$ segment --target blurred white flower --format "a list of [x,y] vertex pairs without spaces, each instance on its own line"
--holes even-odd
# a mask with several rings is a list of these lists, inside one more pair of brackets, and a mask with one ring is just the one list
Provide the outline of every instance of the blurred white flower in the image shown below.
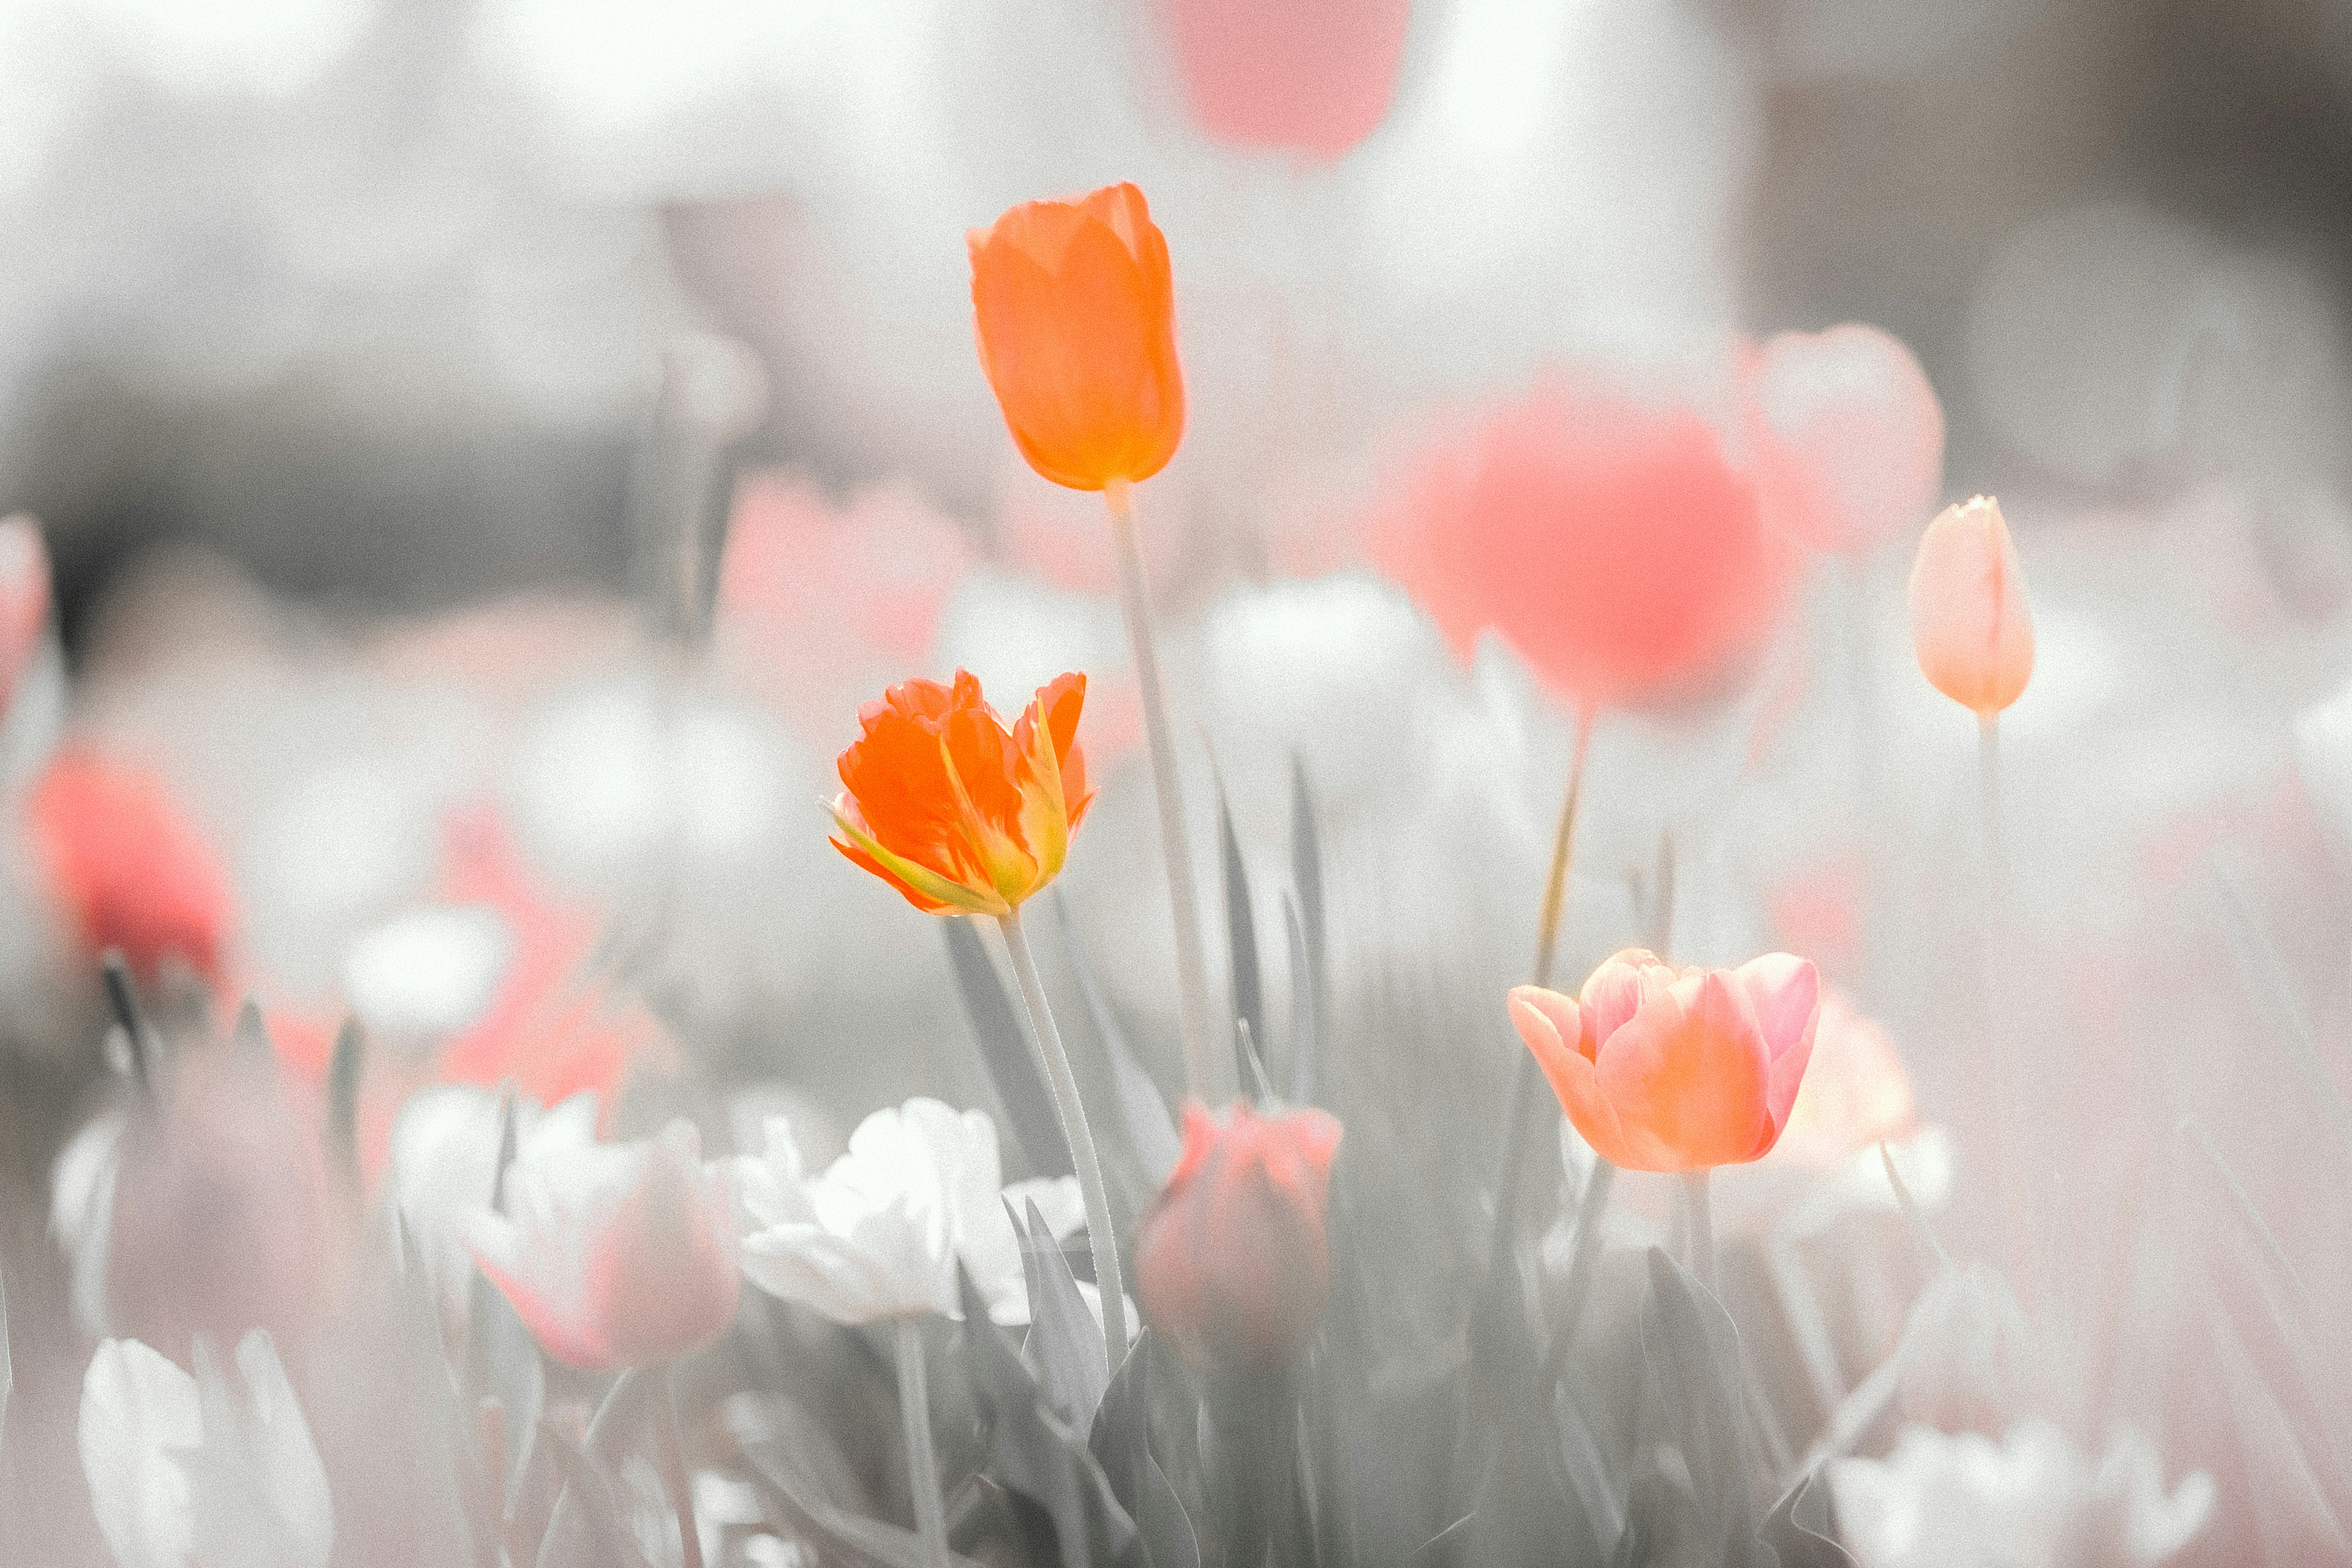
[[[411,1097],[395,1120],[390,1140],[390,1191],[411,1236],[415,1239],[442,1310],[454,1317],[461,1312],[475,1269],[464,1233],[467,1216],[488,1203],[493,1194],[500,1135],[500,1094],[471,1086],[445,1085],[427,1088]],[[593,1145],[598,1110],[595,1095],[583,1092],[545,1110],[527,1100],[517,1100],[517,1165],[536,1164],[559,1152]],[[60,1184],[67,1167],[60,1162]]]
[[308,1426],[268,1334],[257,1330],[241,1340],[235,1355],[242,1390],[232,1386],[202,1341],[195,1346],[194,1376],[141,1341],[110,1340],[100,1343],[86,1375],[79,1418],[79,1447],[100,1531],[121,1568],[322,1568],[330,1557],[335,1530],[327,1479]]
[[2211,1514],[2216,1491],[2210,1476],[2197,1471],[2167,1495],[2158,1456],[2146,1438],[2126,1429],[2095,1462],[2050,1423],[2036,1419],[2017,1423],[2001,1443],[1977,1433],[1950,1436],[1920,1426],[1907,1427],[1885,1460],[1844,1459],[1829,1468],[1837,1516],[1845,1542],[1864,1568],[2003,1568],[2023,1563],[2059,1568],[2146,1568],[2169,1559],[2198,1534]]
[[2039,1352],[2024,1310],[2005,1279],[1982,1262],[1944,1268],[1921,1294],[1908,1316],[1896,1354],[1898,1403],[1905,1419],[1949,1432],[1972,1431],[1990,1436],[2007,1430],[2039,1385]]
[[803,1303],[843,1323],[928,1313],[959,1316],[956,1266],[960,1258],[996,1322],[1026,1323],[1029,1307],[1018,1239],[1003,1205],[1034,1200],[1057,1236],[1075,1226],[1081,1211],[1074,1177],[1003,1186],[996,1131],[987,1114],[919,1098],[867,1116],[852,1135],[847,1152],[814,1181],[805,1174],[787,1122],[771,1117],[762,1155],[739,1161],[739,1193],[745,1218],[742,1267],[751,1281],[775,1296]]
[[438,906],[403,911],[363,933],[347,949],[342,966],[343,988],[352,1008],[373,1037],[430,1045],[462,1030],[482,1016],[516,950],[513,929],[499,910],[486,906]]
[[2352,848],[2352,684],[2347,684],[2331,696],[2309,707],[2297,716],[2294,728],[2294,757],[2305,793],[2338,844]]
[[697,1130],[681,1119],[656,1138],[635,1142],[564,1147],[514,1164],[508,1173],[505,1213],[478,1206],[466,1220],[466,1237],[475,1258],[550,1354],[575,1369],[596,1371],[658,1363],[709,1343],[731,1327],[740,1294],[736,1219],[726,1163],[702,1161]]

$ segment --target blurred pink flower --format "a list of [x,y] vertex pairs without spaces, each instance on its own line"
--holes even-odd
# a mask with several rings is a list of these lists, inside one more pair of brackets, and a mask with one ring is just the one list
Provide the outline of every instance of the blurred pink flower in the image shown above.
[[1874,1143],[1904,1140],[1919,1126],[1907,1073],[1885,1030],[1874,1020],[1856,1011],[1840,992],[1827,987],[1822,992],[1812,1054],[1775,1153],[1793,1162],[1824,1169]]
[[58,1161],[52,1223],[73,1261],[77,1306],[91,1329],[143,1342],[186,1364],[197,1334],[226,1345],[258,1327],[287,1344],[299,1344],[331,1288],[335,1262],[323,1160],[312,1118],[292,1101],[272,1061],[217,1041],[173,1056],[151,1099],[98,1118],[79,1134]]
[[1988,719],[1997,715],[2021,696],[2031,676],[2035,651],[2032,621],[2015,548],[1996,500],[1980,496],[1947,509],[1930,523],[1920,542],[1908,589],[1916,652],[1923,674],[1946,696]]
[[592,1372],[656,1363],[703,1346],[728,1331],[740,1297],[738,1232],[725,1167],[703,1163],[696,1129],[680,1120],[653,1141],[556,1149],[528,1163],[519,1160],[508,1174],[506,1214],[478,1211],[469,1226],[469,1245],[483,1273],[502,1291],[548,1352],[570,1366]]
[[1341,157],[1371,132],[1387,114],[1393,95],[1412,12],[1411,0],[1158,0],[1157,9],[1173,51],[1187,100],[1197,121],[1212,136],[1241,147],[1290,150],[1326,161]]
[[1472,432],[1423,452],[1392,505],[1374,521],[1370,542],[1375,562],[1417,600],[1465,657],[1483,630],[1496,629],[1557,695],[1582,708],[1675,699],[1706,690],[1763,640],[1783,599],[1791,558],[1789,545],[1762,523],[1755,484],[1732,465],[1716,431],[1690,407],[1649,408],[1555,376],[1542,380],[1524,400],[1488,410]]
[[[633,1064],[672,1060],[669,1036],[640,998],[601,979],[596,962],[606,914],[594,901],[562,900],[527,867],[497,805],[481,801],[453,810],[444,823],[443,861],[433,900],[438,906],[486,910],[496,914],[511,943],[502,969],[481,1012],[419,1062],[407,1065],[372,1052],[361,1097],[359,1135],[363,1166],[371,1176],[383,1168],[394,1119],[409,1094],[429,1084],[515,1085],[520,1095],[551,1106],[581,1094],[592,1095],[608,1117],[621,1084]],[[282,1057],[299,1076],[311,1082],[322,1081],[341,1015],[289,1010],[271,1012],[270,1029]]]
[[137,978],[152,984],[166,958],[176,960],[215,985],[222,980],[234,918],[233,897],[225,869],[212,844],[182,810],[159,774],[79,742],[61,749],[35,783],[26,803],[26,823],[38,863],[86,957],[94,962],[106,949],[121,949]]
[[719,637],[730,664],[806,733],[830,733],[872,688],[924,666],[941,610],[973,561],[972,548],[960,525],[903,488],[870,489],[836,507],[807,478],[782,470],[744,475],[735,491],[719,584]]
[[51,606],[51,569],[46,545],[37,523],[27,515],[15,514],[0,519],[0,714],[6,711],[16,682],[38,647],[47,627]]
[[1847,322],[1817,334],[1779,333],[1745,356],[1744,374],[1748,423],[1766,520],[1817,551],[1863,554],[1931,513],[1941,489],[1945,432],[1942,406],[1916,360],[1902,342],[1872,326]]
[[1735,969],[1675,968],[1636,948],[1614,955],[1595,970],[1576,999],[1533,984],[1516,987],[1508,994],[1508,1012],[1577,1131],[1600,1155],[1621,1168],[1675,1173],[1756,1161],[1770,1152],[1785,1130],[1816,1038],[1819,980],[1812,963],[1785,953],[1766,954]]
[[1312,1108],[1261,1118],[1245,1100],[1236,1100],[1222,1119],[1194,1100],[1183,1108],[1183,1152],[1137,1228],[1136,1275],[1146,1321],[1195,1367],[1244,1379],[1277,1375],[1299,1354],[1319,1326],[1328,1298],[1330,1268],[1326,1226],[1329,1170],[1344,1133],[1337,1119]]

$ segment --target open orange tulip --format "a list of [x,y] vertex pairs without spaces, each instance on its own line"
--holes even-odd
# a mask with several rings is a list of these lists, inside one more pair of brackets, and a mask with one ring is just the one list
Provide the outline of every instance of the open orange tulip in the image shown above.
[[1601,1157],[1622,1168],[1677,1173],[1751,1162],[1771,1152],[1787,1122],[1814,1044],[1820,985],[1813,963],[1785,953],[1769,953],[1734,970],[1675,969],[1644,950],[1626,950],[1600,965],[1577,999],[1531,984],[1514,988],[1507,998],[1513,1022],[1547,1076],[1574,1127]]
[[1161,470],[1176,450],[1184,425],[1183,387],[1174,339],[1171,268],[1164,237],[1150,218],[1144,197],[1131,184],[1097,189],[1078,202],[1038,201],[1013,207],[988,228],[969,235],[979,355],[1020,451],[1039,475],[1068,488],[1097,491],[1114,481],[1139,481]]
[[1944,694],[1988,720],[2016,701],[2031,677],[2034,655],[2033,632],[2017,555],[1997,500],[1980,495],[1936,516],[1922,538],[1908,588],[1916,657],[1925,676]]
[[927,912],[1007,915],[1052,880],[1063,866],[1069,837],[1091,800],[1076,732],[1087,684],[1083,674],[1064,674],[1040,689],[1009,732],[983,700],[977,678],[959,669],[951,686],[927,679],[908,680],[859,710],[863,734],[838,759],[844,790],[830,805],[840,835],[832,840],[846,858],[878,876]]

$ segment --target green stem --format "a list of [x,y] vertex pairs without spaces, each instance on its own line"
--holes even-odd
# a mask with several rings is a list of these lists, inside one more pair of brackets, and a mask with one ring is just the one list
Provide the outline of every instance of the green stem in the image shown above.
[[704,1560],[696,1519],[690,1474],[685,1462],[677,1418],[675,1379],[667,1365],[660,1372],[660,1386],[654,1394],[662,1482],[674,1510],[681,1535],[681,1568],[703,1568]]
[[[1558,821],[1540,910],[1532,984],[1549,984],[1573,856],[1573,841],[1595,711],[1590,705],[1580,709],[1568,785]],[[1507,1260],[1515,1239],[1517,1193],[1535,1110],[1542,1088],[1541,1073],[1531,1052],[1520,1051],[1505,1134],[1506,1139],[1496,1198],[1497,1213],[1494,1264],[1497,1268]]]
[[900,1403],[914,1513],[927,1568],[950,1568],[950,1561],[942,1493],[929,1405],[927,1366],[920,1326],[916,1317],[903,1316],[896,1320],[896,1347]]
[[1111,519],[1123,614],[1139,689],[1174,924],[1180,1017],[1189,1093],[1211,1104],[1223,1099],[1222,1079],[1210,1038],[1208,991],[1192,865],[1185,843],[1185,815],[1138,536],[1130,486],[1124,480],[1113,480],[1103,490]]
[[2035,1296],[2033,1254],[2026,1205],[2000,973],[2007,945],[2005,843],[2001,807],[1999,714],[1979,716],[1979,779],[1986,877],[1981,973],[1986,1068],[1993,1102],[1994,1173],[2006,1236],[2010,1276],[2021,1300],[2031,1304]]
[[1692,1272],[1706,1289],[1714,1294],[1717,1290],[1716,1249],[1711,1214],[1710,1187],[1711,1171],[1703,1168],[1684,1173],[1684,1192],[1688,1210],[1689,1239]]
[[1108,1375],[1116,1373],[1127,1352],[1125,1308],[1118,1248],[1097,1153],[1065,1048],[1050,1010],[1016,908],[999,920],[1031,1022],[1033,1042],[1049,1083],[1081,1192],[1100,1300]]

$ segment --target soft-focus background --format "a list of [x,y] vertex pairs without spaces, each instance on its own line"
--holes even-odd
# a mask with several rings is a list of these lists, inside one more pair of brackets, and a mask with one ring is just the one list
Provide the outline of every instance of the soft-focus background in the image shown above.
[[[1790,947],[1884,1023],[1958,1160],[1946,1244],[1996,1255],[1985,1031],[2007,1031],[2045,1314],[2072,1356],[2062,1403],[2085,1435],[2126,1419],[2223,1488],[2211,1561],[2342,1548],[2343,1472],[2277,1479],[2352,1362],[2243,1325],[2244,1280],[2281,1265],[2317,1320],[2352,1301],[2345,1055],[2352,1037],[2352,717],[2319,708],[2351,675],[2352,10],[2321,0],[0,0],[0,510],[38,516],[56,563],[59,630],[0,731],[0,767],[29,779],[59,730],[151,764],[220,856],[230,890],[225,973],[260,997],[313,1080],[346,1010],[394,1039],[470,1016],[464,973],[423,995],[380,939],[405,912],[495,906],[488,964],[596,965],[709,1104],[751,1091],[796,1109],[821,1159],[864,1111],[916,1092],[990,1104],[937,929],[826,848],[821,799],[860,703],[897,679],[970,666],[1003,704],[1065,668],[1093,677],[1085,735],[1103,792],[1063,884],[1073,940],[1139,1038],[1172,1040],[1171,969],[1136,702],[1097,501],[1043,483],[1015,456],[973,353],[964,233],[1015,201],[1134,180],[1169,237],[1192,418],[1182,452],[1139,496],[1204,869],[1222,787],[1276,933],[1296,762],[1321,803],[1339,1015],[1444,1016],[1429,1057],[1367,1071],[1464,1169],[1490,1169],[1517,1050],[1498,998],[1525,971],[1571,717],[1493,639],[1465,665],[1370,561],[1365,529],[1424,432],[1550,366],[1733,422],[1742,343],[1861,320],[1913,347],[1946,412],[1945,500],[1997,490],[2018,538],[2041,637],[2035,682],[2005,721],[2009,899],[1987,998],[1974,728],[1913,666],[1900,587],[1916,528],[1864,557],[1811,561],[1754,666],[1711,702],[1603,717],[1595,740],[1561,973],[1646,934],[1665,866],[1678,957],[1714,963]],[[12,848],[0,926],[7,1273],[21,1420],[69,1426],[83,1363],[49,1234],[49,1163],[99,1094],[97,988]],[[64,1449],[15,1451],[20,1468],[73,1480]]]

